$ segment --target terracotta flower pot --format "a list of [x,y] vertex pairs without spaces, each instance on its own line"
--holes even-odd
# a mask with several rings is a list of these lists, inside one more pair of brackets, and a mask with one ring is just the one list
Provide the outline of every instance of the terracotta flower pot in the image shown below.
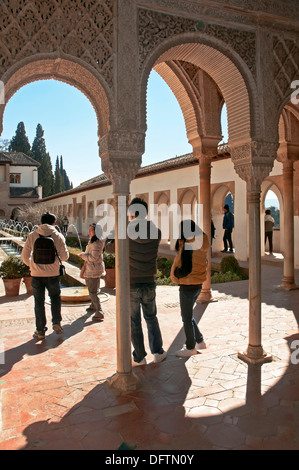
[[21,278],[17,278],[19,279],[3,279],[4,284],[5,288],[6,296],[12,297],[17,296],[19,295],[19,291],[21,282]]
[[105,283],[105,287],[111,288],[115,288],[115,268],[106,268]]
[[28,295],[32,295],[33,293],[33,289],[31,285],[31,279],[33,278],[29,277],[24,277],[23,280],[26,287],[26,290]]

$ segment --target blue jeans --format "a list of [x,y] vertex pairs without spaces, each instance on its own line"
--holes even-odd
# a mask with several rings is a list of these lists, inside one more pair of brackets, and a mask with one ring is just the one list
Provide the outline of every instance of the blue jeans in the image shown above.
[[31,284],[33,289],[34,301],[34,306],[36,322],[36,330],[42,332],[46,330],[46,322],[47,324],[45,309],[45,289],[47,288],[51,302],[52,324],[58,324],[62,321],[61,314],[61,307],[60,284],[60,276],[55,277],[32,277]]
[[137,284],[131,285],[130,292],[131,314],[131,338],[134,350],[133,355],[135,362],[140,362],[147,354],[144,345],[144,338],[142,329],[141,314],[141,308],[142,306],[143,315],[147,325],[150,350],[152,354],[159,354],[163,353],[161,333],[157,317],[156,300],[156,287],[155,283],[146,283],[142,284]]
[[195,286],[193,288],[188,286],[188,290],[180,287],[179,293],[180,299],[181,314],[183,322],[184,330],[186,338],[186,349],[194,349],[196,343],[199,343],[203,341],[203,336],[201,333],[193,316],[193,309],[197,298],[201,291],[201,287]]

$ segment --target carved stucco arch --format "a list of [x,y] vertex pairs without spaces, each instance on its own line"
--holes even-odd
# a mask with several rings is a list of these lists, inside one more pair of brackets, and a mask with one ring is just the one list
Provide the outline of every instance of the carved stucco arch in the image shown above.
[[43,56],[43,58],[37,55],[26,59],[11,67],[1,78],[5,87],[5,104],[0,105],[0,136],[3,129],[3,118],[5,107],[9,100],[19,89],[28,84],[40,80],[54,79],[65,83],[75,87],[87,97],[94,109],[96,114],[98,125],[98,137],[102,136],[108,133],[112,122],[113,126],[114,106],[113,101],[109,91],[103,79],[90,71],[88,67],[76,61],[59,57]]
[[[191,63],[199,67],[211,77],[220,89],[227,106],[229,141],[230,145],[237,145],[241,142],[246,142],[260,138],[261,134],[260,123],[260,117],[258,94],[255,81],[247,65],[231,47],[216,38],[207,37],[199,33],[185,33],[166,40],[159,44],[148,56],[143,65],[141,72],[141,115],[141,128],[146,129],[146,91],[148,78],[151,70],[160,64],[172,60],[180,60]],[[187,134],[197,127],[196,115],[193,111],[193,120],[189,116],[189,128]],[[186,123],[188,118],[184,116]]]

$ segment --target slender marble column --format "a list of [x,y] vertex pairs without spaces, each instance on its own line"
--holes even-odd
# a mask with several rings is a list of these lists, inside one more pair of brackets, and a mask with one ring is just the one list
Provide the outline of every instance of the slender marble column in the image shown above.
[[[200,156],[199,161],[200,187],[200,204],[202,205],[203,215],[203,225],[202,229],[207,235],[209,240],[211,240],[211,188],[210,184],[211,178],[211,159],[204,156]],[[211,289],[211,250],[208,250],[208,257],[207,255],[208,262],[207,277],[203,284],[201,293],[198,299],[198,303],[204,303],[213,301]]]
[[293,185],[293,181],[294,165],[292,160],[286,160],[283,161],[283,175],[284,197],[284,274],[282,283],[280,289],[289,290],[298,289],[295,283],[294,270],[294,208]]
[[262,343],[262,323],[261,300],[261,250],[260,227],[260,190],[247,190],[247,197],[249,217],[249,341],[247,349],[245,353],[239,353],[239,357],[247,362],[256,364],[270,361],[273,359],[263,350]]

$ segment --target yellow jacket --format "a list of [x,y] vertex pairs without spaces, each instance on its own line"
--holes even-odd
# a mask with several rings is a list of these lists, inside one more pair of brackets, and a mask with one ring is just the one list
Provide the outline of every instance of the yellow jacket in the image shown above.
[[201,237],[194,237],[193,239],[184,241],[182,240],[179,241],[179,250],[174,260],[171,270],[171,279],[175,284],[184,285],[196,285],[201,284],[206,280],[207,272],[207,255],[210,244],[207,236],[204,232]]

